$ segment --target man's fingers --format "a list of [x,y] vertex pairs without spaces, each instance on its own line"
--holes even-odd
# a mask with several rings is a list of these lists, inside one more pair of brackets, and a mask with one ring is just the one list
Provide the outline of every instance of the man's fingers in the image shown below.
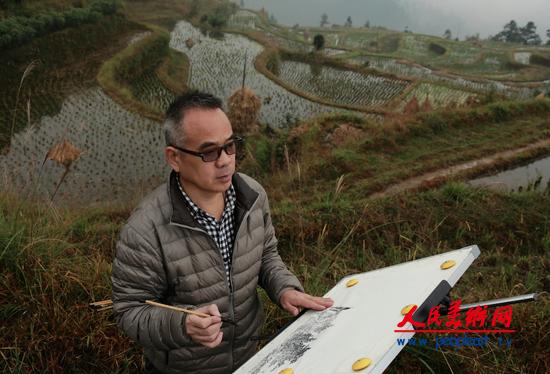
[[301,308],[305,308],[320,311],[330,307],[334,304],[333,300],[329,298],[317,297],[301,292],[294,290],[288,290],[283,293],[280,299],[281,305],[284,309],[290,313],[295,316],[299,314]]
[[213,341],[209,342],[202,342],[201,344],[207,347],[212,348],[213,348],[219,345],[221,342],[223,338],[223,332],[219,332],[219,334],[215,337]]
[[187,318],[188,323],[191,325],[201,329],[205,329],[212,325],[217,324],[221,322],[221,317],[217,316],[207,317],[202,317],[194,315],[188,315]]
[[192,333],[196,334],[196,335],[205,337],[212,336],[216,336],[219,332],[221,327],[221,323],[218,323],[211,325],[206,328],[193,328],[192,326]]
[[285,310],[294,316],[297,316],[295,315],[299,314],[299,309],[296,307],[290,302],[284,301],[286,302],[282,302],[281,305],[283,308]]
[[196,311],[202,313],[209,315],[209,317],[203,317],[191,314],[186,317],[185,326],[187,334],[195,341],[201,344],[210,346],[210,345],[214,344],[219,337],[221,325],[221,317],[218,308],[214,303],[197,309]]
[[304,294],[304,297],[300,298],[295,305],[318,311],[323,310],[333,305],[333,301],[330,299],[318,297],[314,297],[306,294]]
[[320,305],[324,306],[326,308],[331,307],[334,303],[332,299],[328,298],[317,297],[313,297],[313,301]]
[[206,336],[200,335],[194,335],[195,341],[202,343],[200,344],[207,343],[213,343],[219,336],[219,334],[223,332],[219,331],[214,334],[210,335],[204,335]]
[[212,316],[220,316],[220,313],[218,308],[216,304],[210,304],[196,309],[197,312],[201,312]]

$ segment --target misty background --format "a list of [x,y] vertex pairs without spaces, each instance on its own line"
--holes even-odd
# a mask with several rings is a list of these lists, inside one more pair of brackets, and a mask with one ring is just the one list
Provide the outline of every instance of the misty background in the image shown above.
[[274,15],[278,23],[291,26],[297,23],[303,26],[319,26],[321,15],[326,12],[330,23],[342,25],[350,15],[354,26],[363,26],[368,19],[371,26],[382,26],[402,32],[406,27],[413,32],[441,36],[446,29],[451,29],[453,37],[457,36],[461,39],[479,33],[482,39],[501,31],[506,23],[513,19],[522,27],[529,21],[534,21],[542,40],[546,40],[546,30],[550,28],[550,0],[381,0],[243,0],[246,8],[257,9],[265,8],[269,13]]

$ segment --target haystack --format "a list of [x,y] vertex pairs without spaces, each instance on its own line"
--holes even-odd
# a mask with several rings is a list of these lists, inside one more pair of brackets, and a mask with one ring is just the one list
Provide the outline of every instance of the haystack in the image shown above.
[[425,100],[421,106],[420,110],[423,112],[429,112],[433,110],[433,108],[431,104],[428,96],[426,96]]
[[472,107],[480,104],[480,100],[476,96],[472,95],[469,95],[465,102],[465,106],[468,107]]
[[50,149],[46,155],[46,159],[52,160],[65,167],[65,168],[69,168],[74,161],[81,155],[82,151],[77,148],[71,144],[68,140],[64,139],[63,141],[57,144]]
[[414,95],[413,97],[406,105],[403,111],[403,113],[407,115],[419,113],[420,107],[417,99]]
[[74,161],[78,159],[81,155],[82,151],[73,145],[66,139],[53,146],[47,153],[42,165],[49,159],[65,167],[65,169],[59,181],[56,186],[54,191],[51,197],[50,201],[54,201],[53,200],[61,185],[70,171],[70,167]]
[[258,128],[256,121],[261,107],[261,102],[259,98],[252,90],[247,87],[242,87],[232,94],[228,101],[228,115],[233,127],[234,131],[239,134],[247,134],[256,131]]

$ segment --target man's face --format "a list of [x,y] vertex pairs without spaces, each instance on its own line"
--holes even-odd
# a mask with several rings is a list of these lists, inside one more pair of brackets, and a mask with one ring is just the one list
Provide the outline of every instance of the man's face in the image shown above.
[[[171,164],[175,171],[179,171],[181,180],[185,188],[193,189],[205,193],[217,193],[226,191],[230,187],[232,175],[235,171],[235,154],[228,156],[224,150],[216,161],[205,162],[199,157],[176,150]],[[185,112],[183,128],[183,144],[177,144],[177,146],[196,152],[205,152],[226,144],[232,140],[233,132],[229,119],[221,109],[191,109]]]

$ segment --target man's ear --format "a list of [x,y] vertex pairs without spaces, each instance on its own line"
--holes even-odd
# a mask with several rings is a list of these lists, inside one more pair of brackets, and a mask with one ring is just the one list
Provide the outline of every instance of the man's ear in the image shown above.
[[177,150],[172,147],[168,146],[164,148],[165,158],[167,162],[175,172],[180,172],[180,168],[178,160],[179,155]]

